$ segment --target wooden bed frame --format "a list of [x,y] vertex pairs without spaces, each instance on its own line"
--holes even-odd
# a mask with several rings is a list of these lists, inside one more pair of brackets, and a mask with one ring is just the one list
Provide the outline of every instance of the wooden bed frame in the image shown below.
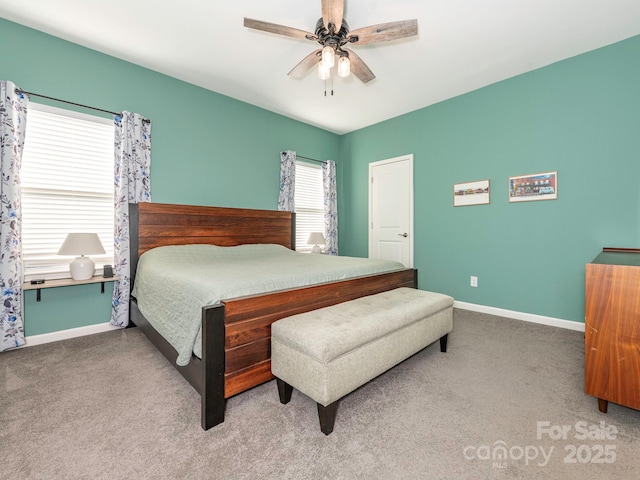
[[[193,355],[189,364],[183,367],[175,363],[178,353],[148,322],[138,308],[136,299],[132,297],[130,305],[130,321],[141,329],[150,340],[201,395],[201,426],[206,430],[224,421],[226,399],[272,379],[270,359],[270,325],[278,319],[403,286],[417,288],[417,271],[409,268],[387,273],[360,277],[340,281],[225,300],[214,306],[204,306],[202,310],[202,359]],[[290,212],[152,203],[141,203],[129,205],[130,222],[131,284],[133,288],[138,258],[146,251],[157,246],[192,244],[196,243],[226,246],[261,243],[274,243],[293,249],[295,245],[295,214]]]

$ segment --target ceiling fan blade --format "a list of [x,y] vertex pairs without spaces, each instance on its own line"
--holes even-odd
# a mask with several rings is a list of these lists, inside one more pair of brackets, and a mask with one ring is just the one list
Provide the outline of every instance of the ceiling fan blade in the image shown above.
[[342,24],[344,9],[344,0],[322,0],[322,16],[324,25],[329,31],[329,22],[335,26],[335,31],[336,33],[340,31]]
[[373,73],[360,57],[351,50],[342,48],[348,53],[350,61],[350,68],[352,73],[365,84],[372,80],[376,78]]
[[314,34],[302,30],[267,22],[251,19],[244,17],[244,26],[250,28],[286,36],[301,39],[309,39],[313,40],[317,38]]
[[350,38],[358,36],[357,44],[359,45],[389,41],[393,40],[417,35],[418,31],[417,24],[417,19],[408,20],[385,23],[365,27],[351,31],[348,36]]
[[321,51],[322,50],[318,49],[307,56],[294,67],[288,74],[290,76],[294,78],[302,78],[309,70],[318,65],[320,58]]

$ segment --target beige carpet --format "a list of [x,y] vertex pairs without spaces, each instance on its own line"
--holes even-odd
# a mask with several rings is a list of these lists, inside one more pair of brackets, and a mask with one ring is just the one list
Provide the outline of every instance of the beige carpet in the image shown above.
[[[280,405],[275,382],[265,384],[228,400],[226,422],[206,432],[200,429],[199,396],[136,329],[104,333],[0,354],[0,479],[252,479],[630,479],[640,478],[640,412],[612,404],[607,415],[598,412],[596,400],[583,393],[583,333],[457,310],[447,353],[440,353],[437,342],[340,401],[334,433],[326,437],[320,431],[314,402],[295,391],[289,405]],[[591,438],[583,438],[583,430],[591,430]],[[564,428],[568,433],[556,436]]]

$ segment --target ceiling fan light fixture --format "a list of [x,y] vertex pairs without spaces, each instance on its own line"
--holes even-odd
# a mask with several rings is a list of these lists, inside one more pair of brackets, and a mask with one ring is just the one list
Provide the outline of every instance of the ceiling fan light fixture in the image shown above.
[[327,80],[330,78],[331,72],[331,68],[324,65],[322,61],[318,62],[318,77],[322,80]]
[[322,64],[328,69],[332,68],[335,64],[335,51],[334,47],[330,45],[325,45],[322,50]]
[[348,77],[350,74],[350,61],[348,56],[344,55],[339,58],[338,62],[337,73],[339,77],[344,78]]
[[364,27],[351,31],[347,22],[344,17],[344,8],[346,0],[322,0],[321,4],[322,16],[317,20],[314,33],[290,27],[252,19],[245,17],[244,22],[245,27],[284,36],[316,42],[321,46],[308,55],[293,68],[288,74],[291,78],[301,78],[321,62],[318,71],[319,77],[325,81],[331,77],[331,69],[339,62],[337,74],[341,77],[349,76],[352,70],[355,77],[365,84],[376,78],[364,61],[354,52],[344,47],[348,44],[359,45],[367,45],[393,41],[418,35],[417,19],[394,21]]

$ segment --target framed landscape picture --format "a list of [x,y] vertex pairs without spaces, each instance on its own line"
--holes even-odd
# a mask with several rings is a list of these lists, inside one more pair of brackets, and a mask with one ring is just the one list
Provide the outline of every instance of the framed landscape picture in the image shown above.
[[542,200],[552,200],[557,199],[557,191],[558,187],[557,180],[557,171],[533,174],[521,176],[510,177],[508,189],[510,202],[520,202]]
[[453,185],[453,202],[454,206],[465,206],[485,204],[490,204],[490,180],[481,180],[476,181],[456,184]]

